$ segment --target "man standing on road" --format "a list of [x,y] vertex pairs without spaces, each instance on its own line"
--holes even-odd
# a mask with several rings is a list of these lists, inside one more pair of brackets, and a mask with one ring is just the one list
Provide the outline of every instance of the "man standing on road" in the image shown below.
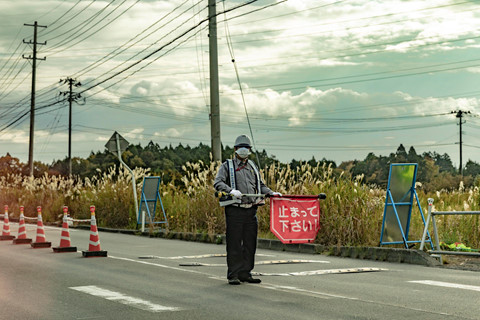
[[260,283],[261,279],[252,278],[251,271],[254,267],[254,261],[256,249],[258,228],[258,223],[256,215],[257,207],[264,198],[241,196],[244,194],[263,194],[277,196],[281,196],[281,194],[273,191],[267,187],[261,179],[258,169],[253,162],[247,159],[252,149],[250,138],[246,135],[241,135],[236,138],[234,147],[235,155],[234,159],[225,161],[220,167],[214,182],[214,186],[217,191],[224,192],[232,196],[229,202],[225,207],[226,224],[227,260],[228,271],[227,272],[228,283],[232,285],[237,285],[242,282],[255,283]]

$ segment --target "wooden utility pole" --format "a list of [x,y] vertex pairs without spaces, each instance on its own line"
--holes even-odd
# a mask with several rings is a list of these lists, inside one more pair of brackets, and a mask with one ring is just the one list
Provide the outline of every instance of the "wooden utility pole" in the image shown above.
[[465,123],[462,119],[462,118],[464,114],[468,114],[471,112],[469,111],[465,111],[459,110],[457,111],[453,111],[450,113],[455,113],[457,118],[459,119],[459,155],[460,159],[459,170],[459,174],[462,175],[463,175],[462,155],[462,143],[463,145],[462,136],[462,124]]
[[211,142],[213,161],[222,161],[221,152],[220,118],[219,93],[218,59],[217,44],[217,33],[216,10],[216,0],[208,0],[209,31],[209,51],[210,73],[210,109],[211,131]]
[[33,156],[34,134],[35,108],[35,92],[36,70],[36,60],[46,60],[46,58],[37,58],[37,45],[46,45],[46,42],[42,43],[37,43],[37,28],[39,27],[46,28],[46,26],[39,26],[36,20],[33,25],[29,24],[23,24],[26,26],[34,26],[34,31],[33,42],[31,41],[27,42],[23,39],[23,43],[28,44],[33,44],[33,57],[31,56],[26,57],[22,55],[23,58],[32,60],[32,76],[31,97],[30,120],[30,125],[29,148],[29,157],[28,161],[29,171],[30,176],[33,176],[34,172]]
[[75,79],[69,78],[59,80],[61,83],[68,84],[69,88],[69,91],[59,93],[64,96],[68,95],[69,109],[69,120],[68,151],[68,171],[70,177],[72,173],[71,143],[72,129],[72,102],[77,102],[78,99],[81,98],[81,94],[73,92],[73,86],[77,87],[82,86],[80,82]]

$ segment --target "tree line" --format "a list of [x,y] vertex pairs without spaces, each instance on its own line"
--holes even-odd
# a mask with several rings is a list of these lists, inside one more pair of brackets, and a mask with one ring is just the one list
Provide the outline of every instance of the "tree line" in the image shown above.
[[[307,161],[293,160],[289,163],[280,163],[274,155],[268,155],[265,149],[251,156],[255,160],[259,162],[262,168],[274,164],[281,166],[290,166],[292,170],[306,163],[312,166],[323,165],[331,166],[336,174],[345,173],[354,176],[363,175],[363,182],[376,185],[382,187],[386,187],[390,163],[418,163],[417,181],[421,182],[425,191],[458,188],[461,180],[465,187],[477,184],[480,174],[480,164],[470,160],[465,164],[462,176],[455,167],[449,155],[432,152],[425,152],[419,155],[412,146],[407,152],[404,146],[400,145],[395,152],[387,156],[378,156],[371,152],[362,160],[355,160],[343,162],[338,166],[334,161],[325,159],[318,160],[313,157]],[[171,145],[163,147],[151,141],[144,148],[140,145],[130,145],[122,156],[123,161],[131,168],[139,167],[150,168],[151,174],[161,176],[164,182],[168,182],[179,179],[183,176],[182,167],[188,162],[196,162],[201,161],[208,165],[211,161],[211,147],[201,143],[196,147],[180,144],[174,147]],[[119,160],[115,155],[105,150],[91,153],[86,159],[76,157],[72,159],[72,174],[80,178],[91,177],[114,165],[119,166]],[[38,177],[47,173],[53,175],[68,175],[68,158],[61,160],[55,160],[50,164],[45,164],[41,162],[34,162],[34,175]],[[10,173],[28,175],[27,165],[8,153],[0,158],[0,176]],[[222,158],[226,159],[231,157],[233,153],[233,147],[225,146],[222,150]]]

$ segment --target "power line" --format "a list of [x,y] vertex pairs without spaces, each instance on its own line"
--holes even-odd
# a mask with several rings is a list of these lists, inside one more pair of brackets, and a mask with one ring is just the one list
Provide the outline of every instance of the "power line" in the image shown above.
[[[354,78],[375,76],[379,75],[404,72],[436,67],[448,66],[452,65],[476,62],[480,62],[480,58],[471,59],[437,64],[434,64],[421,67],[415,67],[402,69],[392,70],[370,73],[329,78],[321,79],[314,79],[306,81],[302,81],[276,84],[270,84],[251,87],[256,89],[263,88],[280,87],[306,83],[306,84],[310,84],[318,82],[330,81],[347,79]],[[386,79],[416,75],[426,74],[434,72],[440,72],[475,67],[480,65],[479,63],[475,63],[467,66],[457,66],[449,68],[437,69],[422,71],[413,72],[404,74],[373,78],[348,81],[344,82],[330,83],[323,85],[318,83],[317,86],[326,86],[359,82],[365,81],[382,80]],[[296,87],[288,87],[288,89],[299,89]]]
[[[255,21],[260,21],[277,18],[299,13],[301,12],[313,10],[318,9],[337,4],[347,1],[348,0],[340,0],[332,3],[325,4],[318,6],[313,7],[308,9],[296,11],[296,12],[280,15],[273,17],[267,18],[263,18]],[[252,13],[257,12],[269,7],[275,6],[284,2],[289,1],[287,0],[284,0],[277,2],[258,9],[252,10],[246,13],[231,17],[228,19],[230,20],[247,15]]]
[[[170,41],[163,45],[159,48],[148,54],[139,60],[133,63],[119,71],[115,73],[109,77],[96,83],[83,91],[81,93],[85,92],[99,86],[136,66],[164,49],[171,44],[180,39],[203,24],[209,20],[209,17],[203,19],[194,26],[189,28],[183,32],[179,35],[175,37]],[[223,12],[218,13],[217,16],[226,12],[229,12],[250,4],[259,0],[251,0],[239,5],[238,5]]]
[[[52,51],[49,55],[54,55],[58,53],[66,50],[73,47],[89,38],[115,21],[129,10],[141,0],[137,0],[131,5],[114,18],[106,19],[129,0],[125,0],[110,12],[105,15],[104,17],[85,30],[81,30],[88,25],[85,25],[78,30],[72,35],[80,35],[74,37],[70,36],[50,49],[53,50],[72,42],[74,43],[67,46],[58,51]],[[88,34],[87,33],[102,22],[104,20],[108,21],[102,26],[92,32]],[[97,13],[92,21],[102,13],[103,13],[103,8],[102,10]],[[80,40],[73,42],[81,36],[86,35]],[[106,9],[114,0],[107,5],[104,9]]]
[[[379,18],[388,17],[403,14],[411,14],[413,10],[407,10],[409,11],[393,12],[380,15],[363,17],[359,18],[344,20],[339,20],[335,19],[335,21],[322,23],[322,25],[333,24],[338,24],[342,25],[348,22],[362,20],[366,20],[373,19],[377,20]],[[295,15],[299,13],[316,10],[333,4],[337,4],[347,0],[343,0],[332,3],[313,7],[302,10],[292,12],[285,14],[278,15],[265,18],[263,17],[260,19],[252,20],[241,23],[235,25],[250,24],[256,22],[275,19],[279,18],[283,18],[286,16]],[[458,2],[444,5],[428,7],[415,10],[415,12],[427,11],[429,10],[442,8],[455,6],[467,4],[472,4],[472,1],[465,1],[463,2]],[[236,18],[233,17],[229,19]]]
[[[150,29],[157,24],[161,22],[166,18],[184,5],[189,0],[186,0],[181,4],[168,13],[145,29],[134,37],[130,39],[122,45],[87,67],[79,71],[74,75],[81,76],[95,68],[114,58],[140,42],[144,40],[166,26],[192,8],[193,6],[187,9],[171,19],[162,25],[150,32],[146,35],[138,38]],[[122,65],[131,60],[143,52],[147,50],[159,41],[166,37],[166,35],[159,40],[148,46],[113,69],[111,69],[103,74],[104,75],[109,72],[110,72]],[[203,0],[199,0],[194,6],[198,4],[198,3]],[[132,43],[129,45],[130,41]]]
[[[277,33],[283,31],[290,31],[298,28],[311,30],[316,27],[334,25],[335,27],[342,26],[340,29],[332,29],[316,33],[314,34],[337,32],[341,30],[353,30],[393,24],[402,22],[436,17],[436,15],[432,15],[417,17],[410,17],[398,20],[383,22],[376,22],[383,18],[405,14],[411,15],[412,11],[411,10],[405,11],[357,18],[344,20],[335,19],[332,21],[317,23],[313,25],[302,25],[298,27],[290,26],[287,28],[277,28],[269,30],[255,31],[249,32],[249,35],[271,33]],[[415,10],[415,12],[427,11],[466,4],[471,4],[470,0],[465,2],[455,3],[446,5],[430,7]],[[358,26],[351,26],[347,23],[358,21],[362,21],[364,20],[376,21],[373,23],[370,22],[364,25]],[[231,24],[234,26],[249,24],[260,21],[261,20],[248,20],[248,21],[235,24]],[[469,7],[465,9],[457,12],[472,12],[480,9],[480,8],[475,8]],[[232,34],[232,38],[239,37],[243,37],[245,34]],[[262,20],[278,18],[285,16],[283,15],[266,18]],[[295,15],[300,11],[295,11],[286,15]],[[316,9],[318,8],[310,8],[303,11],[307,11]]]
[[[73,18],[74,19],[79,16],[80,12],[81,13],[92,4],[94,3],[94,0],[92,0],[91,3],[79,12],[75,14],[72,18],[65,20],[65,22],[53,28],[51,28],[46,32],[42,32],[43,30],[39,32],[41,36],[45,36],[58,29],[62,27],[66,24],[71,22]],[[82,0],[78,0],[77,2],[55,20],[48,25],[52,26],[57,23],[78,5],[82,2]],[[56,7],[58,7],[62,4],[60,4]]]
[[[18,124],[21,119],[25,116],[25,114],[21,114],[18,119],[8,124],[1,129],[0,132],[10,127],[15,124]],[[54,102],[43,102],[47,105],[45,105],[41,108],[44,108],[52,106],[62,101],[55,101]],[[50,93],[54,90],[55,90],[55,87],[51,85],[49,90],[38,96],[44,95]],[[51,101],[51,99],[49,100]]]

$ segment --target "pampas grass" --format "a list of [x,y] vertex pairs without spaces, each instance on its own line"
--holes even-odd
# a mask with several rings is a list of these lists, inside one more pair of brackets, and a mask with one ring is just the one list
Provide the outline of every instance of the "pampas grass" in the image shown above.
[[[260,171],[265,183],[273,190],[283,194],[314,195],[325,192],[327,199],[321,201],[321,228],[315,242],[326,245],[359,246],[375,246],[379,243],[386,191],[376,186],[369,186],[364,183],[362,175],[351,177],[329,166],[303,164],[294,169],[284,165],[273,164]],[[71,216],[77,219],[90,218],[89,205],[95,205],[97,219],[100,226],[116,228],[137,228],[132,191],[130,172],[123,168],[110,167],[106,172],[98,172],[97,176],[91,179],[71,178],[45,175],[40,178],[27,177],[19,175],[0,176],[0,204],[9,204],[11,216],[18,217],[20,204],[25,206],[25,215],[31,217],[36,217],[36,206],[41,205],[44,221],[51,222],[61,220],[62,206],[67,204]],[[179,183],[161,183],[160,193],[169,224],[168,231],[201,233],[212,235],[225,233],[225,223],[223,211],[214,195],[213,182],[220,164],[212,161],[208,164],[199,161],[195,163],[187,163],[182,169],[182,177]],[[461,182],[457,189],[453,191],[442,190],[426,193],[419,188],[418,193],[425,217],[427,216],[427,198],[434,198],[434,209],[438,211],[480,211],[480,192],[478,186],[466,189]],[[451,242],[462,242],[471,247],[480,248],[480,216],[437,216],[440,241]],[[259,233],[261,237],[274,238],[269,229],[270,220],[268,200],[266,205],[258,208]],[[410,240],[420,240],[423,232],[423,227],[418,208],[415,203],[413,210],[410,231]],[[143,177],[150,175],[148,170],[136,168],[135,173],[139,200]],[[164,217],[158,204],[156,216],[158,220]]]

